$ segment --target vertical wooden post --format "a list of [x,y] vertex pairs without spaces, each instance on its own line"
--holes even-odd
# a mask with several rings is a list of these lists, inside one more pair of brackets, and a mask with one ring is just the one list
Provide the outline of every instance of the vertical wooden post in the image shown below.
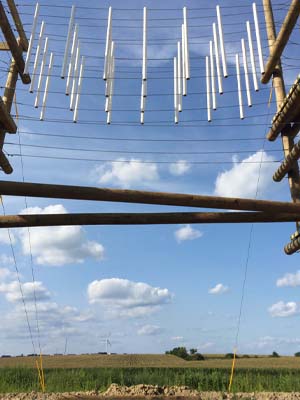
[[[271,0],[263,0],[263,5],[265,17],[266,26],[268,41],[270,53],[276,41],[276,32],[273,13],[272,8]],[[286,95],[285,87],[280,58],[273,72],[273,85],[275,93],[277,105],[277,110],[279,109]],[[288,174],[288,178],[292,200],[296,203],[300,202],[300,184],[299,167],[297,162],[294,162],[292,167]],[[289,154],[292,149],[294,145],[294,141],[292,137],[288,135],[290,129],[290,125],[285,129],[281,133],[283,149],[285,157]],[[297,222],[297,229],[300,227],[299,222]]]

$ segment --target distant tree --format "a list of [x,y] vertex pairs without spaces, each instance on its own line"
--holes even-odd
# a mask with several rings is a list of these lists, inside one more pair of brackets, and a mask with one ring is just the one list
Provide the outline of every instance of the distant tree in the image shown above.
[[197,353],[197,349],[193,348],[190,349],[190,354],[193,355]]
[[187,351],[186,347],[176,347],[169,351],[166,351],[166,354],[170,354],[184,359],[188,359],[189,355]]
[[280,357],[280,355],[275,351],[273,351],[271,357],[278,358],[276,357]]
[[227,353],[227,355],[226,353],[224,357],[227,359],[233,359],[234,358],[234,354],[232,353]]
[[300,352],[297,352],[293,355],[295,355],[295,357],[300,357]]
[[202,354],[198,353],[195,354],[191,356],[191,360],[197,361],[201,361],[205,360],[205,358]]

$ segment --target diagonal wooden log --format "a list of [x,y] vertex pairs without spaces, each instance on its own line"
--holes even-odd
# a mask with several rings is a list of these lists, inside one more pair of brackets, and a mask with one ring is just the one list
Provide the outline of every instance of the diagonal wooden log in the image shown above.
[[294,163],[298,161],[300,157],[300,141],[294,145],[291,151],[288,156],[286,156],[284,160],[275,173],[274,172],[273,179],[274,181],[279,182],[283,179],[286,174],[290,171],[294,164]]
[[296,221],[299,217],[299,213],[295,214],[283,214],[278,213],[270,214],[263,212],[204,212],[198,213],[188,212],[178,213],[98,213],[58,214],[12,215],[0,216],[0,228],[40,227],[47,226],[62,226],[85,225],[146,225],[169,224],[201,224],[224,223],[262,223],[285,222],[291,222]]
[[20,38],[20,43],[24,52],[28,51],[28,40],[25,32],[23,26],[19,13],[14,0],[7,0],[7,2],[10,12],[12,16],[17,30]]
[[287,255],[291,255],[299,251],[300,249],[300,237],[297,238],[293,240],[284,247],[284,250]]

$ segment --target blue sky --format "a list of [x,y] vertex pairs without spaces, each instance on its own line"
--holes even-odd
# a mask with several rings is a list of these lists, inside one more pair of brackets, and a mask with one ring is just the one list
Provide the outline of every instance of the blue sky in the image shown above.
[[[212,35],[211,24],[216,21],[215,10],[216,2],[199,1],[152,1],[106,2],[90,1],[88,7],[97,7],[86,11],[86,3],[65,1],[62,7],[49,6],[42,0],[38,28],[44,18],[50,49],[54,54],[54,66],[44,122],[39,121],[40,110],[33,107],[35,95],[19,82],[17,96],[19,115],[19,135],[7,135],[5,147],[14,168],[13,176],[3,175],[1,179],[22,181],[21,151],[26,181],[128,188],[255,198],[261,162],[263,158],[258,187],[258,198],[290,200],[287,181],[274,184],[271,177],[282,157],[280,140],[270,143],[263,141],[275,109],[274,94],[269,108],[270,85],[265,86],[256,94],[252,88],[253,108],[244,107],[245,121],[239,119],[237,88],[234,60],[235,52],[241,53],[240,39],[246,36],[246,20],[254,27],[250,2],[221,1],[229,76],[224,82],[224,94],[217,97],[218,109],[213,112],[213,120],[209,125],[206,114],[205,61]],[[198,348],[201,352],[231,352],[234,346],[251,225],[227,225],[31,228],[30,237],[42,350],[47,353],[63,352],[68,337],[68,351],[72,353],[105,351],[103,339],[109,335],[113,352],[159,353],[179,345]],[[300,281],[298,256],[284,256],[283,247],[295,229],[294,223],[282,224],[257,224],[253,228],[238,351],[245,353],[269,353],[274,350],[290,355],[299,350]],[[33,352],[26,321],[7,232],[1,231],[0,236],[1,247],[0,270],[0,306],[3,322],[0,337],[0,353],[18,354]],[[64,94],[66,81],[59,78],[70,10],[73,3],[77,6],[76,17],[86,66],[77,125],[73,123],[68,98]],[[28,212],[128,212],[173,211],[179,208],[40,199],[3,197],[6,214],[16,214],[29,207]],[[183,6],[188,6],[191,67],[191,76],[178,127],[174,125],[173,96],[173,62],[181,29]],[[28,233],[27,229],[10,231],[35,345],[38,346]],[[113,37],[116,49],[115,95],[113,99],[112,124],[107,127],[104,106],[103,58],[108,5],[113,6]],[[139,125],[140,116],[142,12],[143,5],[149,7],[148,88],[144,126]],[[297,28],[283,58],[288,87],[296,79],[298,62],[294,55],[299,43]],[[19,8],[29,37],[35,3],[19,1]],[[265,60],[268,52],[261,3],[257,2]],[[288,6],[276,1],[274,11],[278,25],[282,22]],[[2,54],[2,79],[4,83],[7,58]]]

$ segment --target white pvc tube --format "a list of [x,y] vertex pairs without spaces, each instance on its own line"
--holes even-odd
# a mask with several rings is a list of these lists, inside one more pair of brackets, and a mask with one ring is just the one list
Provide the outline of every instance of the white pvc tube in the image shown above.
[[140,122],[143,126],[144,122],[144,112],[141,112],[140,115]]
[[219,46],[218,41],[216,24],[214,22],[213,25],[213,37],[215,54],[216,66],[217,76],[218,84],[219,94],[223,94],[222,78],[220,65],[219,50]]
[[181,47],[181,51],[182,55],[181,59],[182,65],[182,92],[183,96],[186,96],[187,94],[187,88],[186,73],[185,54],[186,51],[185,46],[185,39],[184,26],[182,23],[182,30]]
[[178,58],[174,57],[174,101],[175,119],[175,124],[178,124],[178,77],[177,70],[178,66],[177,63],[177,59]]
[[[114,77],[115,63],[115,59],[113,58],[111,62],[112,62],[112,71],[111,78],[110,93],[108,99],[108,105],[107,120],[107,124],[110,124],[111,122],[111,121],[112,103],[114,87]],[[113,41],[112,44],[114,43]]]
[[141,95],[144,97],[147,97],[147,81],[142,81],[142,91]]
[[64,54],[62,67],[61,74],[61,78],[64,79],[65,77],[67,65],[68,56],[69,52],[71,39],[72,35],[73,26],[74,26],[75,9],[75,5],[72,5],[71,12],[68,29]]
[[258,20],[258,16],[257,12],[256,3],[254,3],[252,4],[254,20],[256,36],[257,46],[258,50],[259,62],[261,74],[264,74],[264,64],[262,50],[261,40],[259,24]]
[[207,99],[207,114],[208,122],[211,122],[211,98],[210,79],[210,65],[209,58],[210,57],[206,56],[206,81]]
[[188,32],[187,13],[187,9],[185,6],[183,9],[184,31],[184,33],[185,41],[184,39],[185,45],[185,61],[186,79],[190,79],[190,64],[189,51]]
[[74,29],[72,45],[68,71],[66,87],[66,90],[65,94],[68,95],[69,95],[71,87],[71,82],[74,68],[76,53],[78,38],[78,24],[75,24],[75,28]]
[[240,55],[236,54],[236,73],[237,77],[238,93],[239,105],[240,115],[240,119],[244,119],[243,103],[242,98],[241,80],[240,73],[240,69],[239,56]]
[[217,16],[218,28],[220,45],[222,62],[223,74],[226,79],[228,77],[227,66],[226,55],[225,51],[224,38],[222,22],[221,14],[219,5],[216,6]]
[[242,51],[243,57],[243,61],[245,80],[246,90],[248,106],[251,107],[252,105],[252,101],[251,97],[250,86],[248,70],[248,63],[246,49],[245,43],[244,39],[241,39]]
[[105,51],[104,66],[103,79],[105,80],[107,79],[108,71],[109,57],[111,44],[112,28],[112,7],[109,7],[108,16],[107,28],[106,37],[106,44]]
[[140,110],[143,114],[145,110],[145,105],[146,99],[141,92],[141,99]]
[[177,53],[178,51],[177,58],[177,70],[178,88],[177,86],[178,94],[178,111],[181,112],[182,110],[182,82],[181,63],[181,43],[179,42],[177,42]]
[[24,74],[27,74],[29,69],[30,60],[32,52],[33,44],[35,37],[35,35],[37,23],[39,12],[39,3],[36,4],[36,6],[33,21],[31,33],[29,42],[28,49],[26,55],[26,57],[24,69]]
[[252,71],[253,81],[255,91],[257,91],[259,90],[258,83],[257,79],[256,66],[253,48],[253,44],[251,31],[250,22],[248,21],[247,20],[246,25],[247,29],[248,41],[250,53],[251,67]]
[[39,77],[38,82],[36,95],[34,107],[37,108],[38,108],[39,105],[40,93],[43,79],[44,71],[46,60],[48,48],[48,37],[46,37],[45,40],[44,48],[43,53],[41,64]]
[[216,102],[216,94],[215,75],[214,59],[213,48],[213,42],[211,41],[209,42],[210,52],[210,65],[211,83],[212,101],[212,106],[213,110],[216,110],[217,107]]
[[143,12],[143,54],[142,73],[142,78],[143,80],[147,80],[147,9],[148,8],[144,7]]
[[35,57],[33,71],[31,78],[31,82],[29,90],[32,94],[34,90],[34,85],[40,58],[42,43],[44,33],[45,23],[46,22],[42,21],[37,45]]
[[79,106],[80,98],[82,87],[83,75],[85,63],[85,58],[86,57],[82,56],[81,61],[79,77],[78,84],[77,92],[76,97],[75,105],[74,109],[73,122],[77,122],[78,116],[78,110]]
[[50,53],[50,58],[48,68],[47,76],[45,85],[45,89],[43,98],[42,107],[40,115],[40,120],[43,120],[44,118],[48,93],[50,81],[52,71],[53,63],[53,57],[54,59],[53,53]]
[[[109,61],[107,67],[108,68],[107,73],[105,96],[108,97],[109,97],[111,88],[113,71],[114,67],[113,60],[114,62],[114,52],[115,46],[114,41],[112,41],[110,47],[110,52],[108,55],[108,59]],[[107,101],[107,105],[106,109],[108,107],[108,103]]]
[[78,40],[77,45],[76,53],[74,70],[72,86],[70,101],[70,110],[73,111],[74,109],[76,98],[76,94],[78,83],[78,79],[80,67],[80,40]]

